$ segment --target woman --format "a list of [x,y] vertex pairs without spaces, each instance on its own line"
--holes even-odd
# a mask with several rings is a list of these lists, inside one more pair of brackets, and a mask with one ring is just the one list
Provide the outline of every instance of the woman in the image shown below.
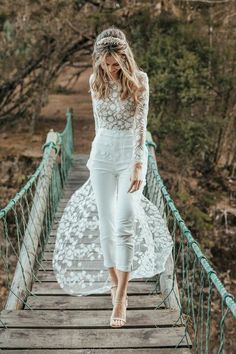
[[[149,82],[147,74],[138,68],[125,35],[121,30],[112,27],[101,32],[96,39],[93,54],[93,72],[89,78],[96,132],[87,166],[90,171],[90,178],[72,196],[69,200],[59,224],[53,258],[53,268],[60,286],[68,293],[76,295],[85,295],[95,293],[102,293],[111,288],[113,308],[110,320],[111,327],[122,327],[126,321],[126,308],[128,304],[127,289],[129,279],[144,277],[150,277],[164,270],[165,263],[172,250],[172,240],[167,227],[156,206],[141,194],[146,182],[148,150],[145,144],[145,139],[149,99]],[[108,271],[109,275],[104,284],[104,269]]]

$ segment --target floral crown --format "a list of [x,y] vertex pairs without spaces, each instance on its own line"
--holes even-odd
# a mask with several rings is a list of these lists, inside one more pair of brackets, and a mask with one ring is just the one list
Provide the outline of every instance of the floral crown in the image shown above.
[[108,49],[114,49],[118,46],[122,46],[125,48],[127,47],[127,43],[126,40],[121,39],[116,37],[110,36],[103,38],[97,41],[95,45],[96,49],[104,49],[105,46]]

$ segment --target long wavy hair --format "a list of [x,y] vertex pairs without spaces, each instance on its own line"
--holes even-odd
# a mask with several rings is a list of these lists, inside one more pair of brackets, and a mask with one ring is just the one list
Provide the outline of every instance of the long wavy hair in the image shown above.
[[113,26],[102,31],[96,38],[92,55],[92,60],[94,79],[91,86],[97,98],[102,99],[108,97],[109,93],[109,83],[113,79],[106,64],[106,57],[110,55],[116,60],[120,67],[118,80],[120,81],[121,89],[120,97],[122,100],[131,97],[136,107],[139,102],[140,102],[139,95],[144,89],[138,73],[141,70],[136,63],[131,49],[127,41],[126,36],[123,31]]

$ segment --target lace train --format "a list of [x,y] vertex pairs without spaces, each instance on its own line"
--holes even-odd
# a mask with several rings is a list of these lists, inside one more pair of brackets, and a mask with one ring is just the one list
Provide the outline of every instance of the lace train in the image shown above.
[[[79,296],[97,293],[103,293],[110,290],[111,284],[107,270],[103,264],[103,257],[99,237],[99,223],[93,188],[89,177],[83,185],[74,192],[68,201],[61,218],[58,227],[52,263],[55,276],[60,286],[66,293]],[[172,250],[173,242],[165,221],[157,207],[143,195],[142,190],[138,190],[134,194],[137,199],[135,203],[135,240],[133,266],[129,276],[129,280],[142,277],[148,278],[164,271],[166,261]]]

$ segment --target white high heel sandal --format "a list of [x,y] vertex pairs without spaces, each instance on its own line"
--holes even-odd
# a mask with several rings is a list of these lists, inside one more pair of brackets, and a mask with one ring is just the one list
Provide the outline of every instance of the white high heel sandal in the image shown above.
[[[121,304],[125,306],[125,311],[123,316],[121,317],[114,317],[113,315],[113,311],[112,314],[110,318],[110,326],[113,328],[118,328],[123,327],[126,322],[126,311],[128,304],[128,300],[127,295],[125,300],[115,300],[114,304]],[[119,325],[115,325],[114,321],[117,320],[124,322],[123,323]],[[114,307],[113,310],[114,312]]]

